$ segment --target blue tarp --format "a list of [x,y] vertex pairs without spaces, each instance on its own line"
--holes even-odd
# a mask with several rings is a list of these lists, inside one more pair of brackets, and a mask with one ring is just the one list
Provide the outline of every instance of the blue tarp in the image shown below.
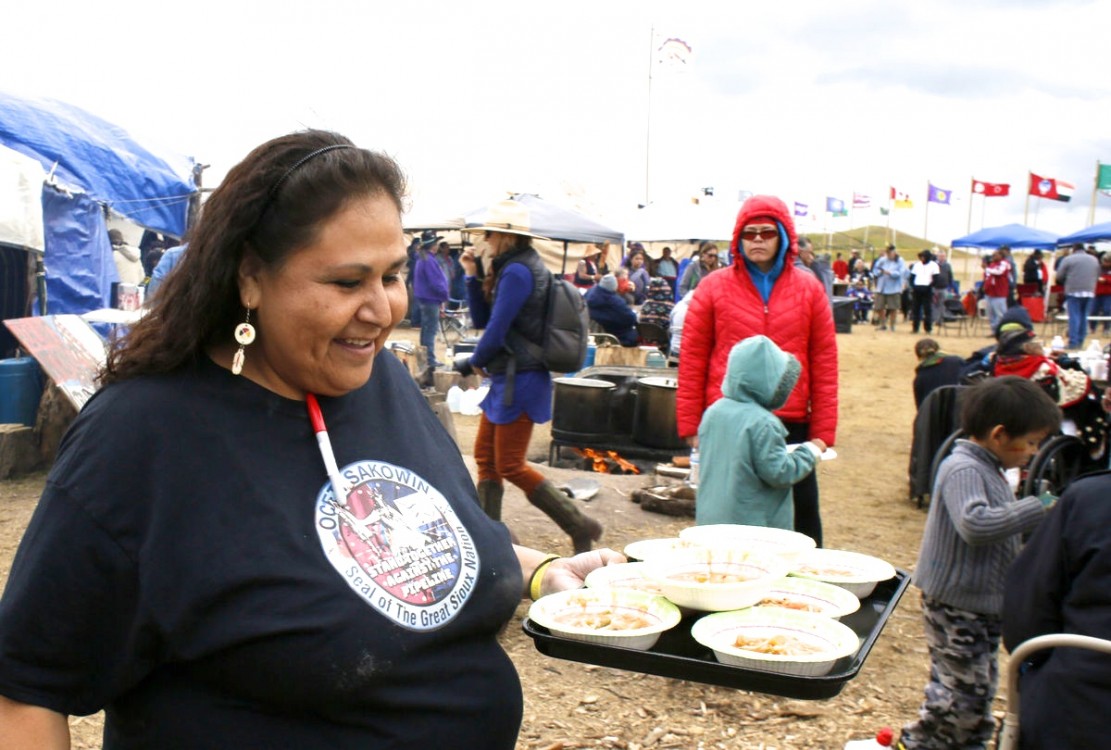
[[[118,279],[103,213],[98,203],[85,194],[77,193],[71,195],[46,187],[42,194],[46,247],[43,259],[46,270],[46,290],[47,312],[51,314],[71,313],[78,314],[106,307],[110,304],[111,284]],[[39,306],[34,308],[38,315]]]
[[1056,241],[1060,245],[1065,245],[1079,243],[1085,243],[1111,240],[1111,222],[1100,223],[1071,234],[1061,237]]
[[1009,224],[1002,226],[985,228],[961,238],[952,241],[951,247],[997,248],[1005,245],[1014,248],[1037,249],[1052,249],[1058,244],[1058,235],[1046,231],[1030,228],[1020,224]]
[[189,198],[196,191],[192,171],[192,158],[156,154],[138,143],[123,129],[71,105],[47,99],[26,99],[0,92],[0,144],[38,160],[48,173],[53,169],[56,180],[66,187],[79,189],[117,214],[154,231],[179,237],[185,234]]

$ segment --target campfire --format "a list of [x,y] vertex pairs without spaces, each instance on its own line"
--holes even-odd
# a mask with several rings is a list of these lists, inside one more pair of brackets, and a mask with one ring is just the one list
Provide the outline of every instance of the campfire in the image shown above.
[[583,458],[584,469],[590,469],[597,473],[618,474],[640,474],[639,468],[633,463],[621,457],[616,451],[610,450],[601,451],[588,448],[574,448],[575,452]]

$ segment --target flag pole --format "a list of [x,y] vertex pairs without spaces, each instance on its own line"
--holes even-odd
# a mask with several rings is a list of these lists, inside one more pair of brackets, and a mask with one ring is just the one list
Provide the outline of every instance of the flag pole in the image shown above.
[[974,190],[975,182],[974,176],[972,179],[972,183],[970,187],[970,195],[968,217],[966,232],[966,234],[971,234],[972,203],[973,203],[972,197],[973,198],[975,194]]
[[928,180],[928,187],[925,211],[924,233],[922,237],[928,241],[928,219],[930,199],[930,193],[932,189],[932,185]]
[[981,229],[983,228],[985,223],[986,203],[986,197],[981,199]]
[[889,199],[889,203],[886,226],[885,238],[889,240],[893,244],[891,232],[891,220],[892,212],[894,209],[894,188],[891,189],[892,194]]
[[654,48],[654,25],[650,27],[650,36],[648,70],[648,94],[646,122],[646,141],[644,203],[646,207],[650,202],[650,154],[651,132],[652,92],[652,75]]
[[1100,163],[1097,158],[1095,174],[1093,180],[1093,186],[1089,212],[1087,226],[1092,226],[1095,222],[1095,212],[1100,171]]
[[1024,217],[1023,225],[1028,227],[1028,221],[1030,198],[1030,186],[1032,177],[1032,173],[1028,171],[1027,188],[1027,192],[1025,200]]

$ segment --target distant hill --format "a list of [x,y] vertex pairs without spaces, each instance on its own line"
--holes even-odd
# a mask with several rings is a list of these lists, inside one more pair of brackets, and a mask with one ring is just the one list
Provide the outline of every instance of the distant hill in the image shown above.
[[[866,227],[859,227],[843,232],[835,232],[831,235],[824,233],[811,233],[805,234],[811,241],[818,252],[842,253],[847,256],[852,250],[859,250],[862,257],[869,259],[882,253],[884,248],[890,243],[893,232],[888,227],[871,225]],[[895,242],[900,255],[907,258],[914,258],[922,249],[947,248],[920,237],[902,232],[897,232]]]

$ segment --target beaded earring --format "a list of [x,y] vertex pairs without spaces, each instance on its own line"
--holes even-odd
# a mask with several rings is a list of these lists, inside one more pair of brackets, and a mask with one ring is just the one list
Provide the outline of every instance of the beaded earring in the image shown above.
[[254,326],[250,324],[250,307],[246,308],[246,318],[244,322],[235,327],[234,337],[239,346],[233,358],[232,367],[233,374],[237,375],[241,374],[245,359],[245,347],[251,344],[255,340],[256,334]]

